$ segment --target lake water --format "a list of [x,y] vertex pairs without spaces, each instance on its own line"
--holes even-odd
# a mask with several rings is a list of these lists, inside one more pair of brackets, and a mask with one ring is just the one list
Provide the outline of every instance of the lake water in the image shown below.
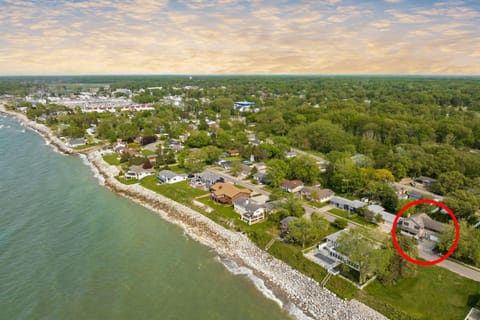
[[85,166],[79,157],[62,155],[55,152],[36,133],[25,129],[12,119],[0,116],[0,319],[288,319],[286,313],[273,301],[265,297],[246,276],[234,275],[221,264],[212,250],[189,239],[179,227],[169,224],[148,210],[114,194],[98,184],[89,167]]

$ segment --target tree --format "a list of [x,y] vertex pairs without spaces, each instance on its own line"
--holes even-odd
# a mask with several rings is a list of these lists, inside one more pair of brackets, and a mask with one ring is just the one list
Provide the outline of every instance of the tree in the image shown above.
[[222,151],[218,148],[214,146],[207,146],[201,149],[203,151],[205,156],[205,160],[206,164],[211,164],[219,158],[222,153]]
[[348,225],[348,221],[345,219],[339,218],[335,218],[334,222],[333,223],[334,225],[340,229],[345,229]]
[[469,220],[474,215],[476,211],[480,209],[480,200],[478,196],[473,193],[469,191],[463,190],[458,190],[447,194],[443,201],[454,213],[458,218]]
[[285,210],[283,211],[288,212],[288,215],[291,216],[300,217],[304,215],[305,211],[302,201],[297,197],[291,194],[287,194],[285,200],[280,203],[279,208],[281,210]]
[[[452,255],[456,258],[465,262],[473,264],[476,266],[480,266],[480,230],[474,228],[468,225],[466,221],[459,221],[460,236],[457,248]],[[437,246],[440,251],[445,253],[450,250],[454,242],[456,234],[456,230],[451,222],[445,229],[440,238],[440,241]]]
[[185,157],[183,165],[189,172],[200,172],[205,166],[205,160],[206,156],[204,151],[200,149],[196,150],[190,151],[190,153]]
[[465,176],[461,173],[457,171],[449,171],[451,172],[446,172],[439,175],[438,178],[433,187],[433,191],[440,194],[445,194],[456,191],[460,189],[465,186],[466,182]]
[[386,183],[395,181],[395,179],[391,171],[387,169],[379,169],[375,170],[375,179]]
[[290,223],[288,230],[288,232],[285,237],[289,240],[296,243],[300,244],[304,248],[306,244],[312,242],[316,238],[315,229],[313,223],[304,218],[298,218]]
[[320,174],[320,170],[318,165],[315,159],[306,155],[299,155],[291,160],[289,166],[289,171],[288,176],[292,179],[298,179],[306,183],[312,183],[317,179]]
[[150,161],[147,159],[144,163],[142,167],[144,169],[151,169],[153,167]]
[[359,282],[362,284],[370,277],[375,275],[379,271],[384,269],[388,263],[388,253],[379,248],[358,229],[352,229],[344,232],[338,237],[336,250],[347,257],[353,263],[357,264],[360,277]]
[[398,197],[396,193],[391,186],[383,182],[375,181],[370,181],[361,191],[361,195],[369,198],[370,199],[380,201],[385,209],[390,212],[394,212],[397,208],[398,202]]
[[242,166],[240,161],[236,160],[234,161],[232,161],[230,168],[230,172],[234,177],[238,176],[242,169]]
[[274,187],[278,187],[282,184],[286,177],[288,172],[288,165],[285,161],[278,159],[271,159],[267,164],[267,173],[268,175],[270,180],[270,184]]
[[[386,248],[390,253],[390,258],[387,266],[384,270],[380,270],[379,277],[382,283],[389,285],[396,284],[401,278],[410,278],[415,276],[417,272],[417,265],[411,263],[404,259],[395,249],[390,239],[387,240]],[[399,245],[404,253],[413,258],[418,257],[418,249],[416,240],[410,237],[399,234],[397,234],[397,240]]]
[[187,139],[185,143],[190,147],[195,148],[203,147],[209,145],[211,141],[210,137],[208,135],[205,131],[196,131],[198,132],[193,132]]

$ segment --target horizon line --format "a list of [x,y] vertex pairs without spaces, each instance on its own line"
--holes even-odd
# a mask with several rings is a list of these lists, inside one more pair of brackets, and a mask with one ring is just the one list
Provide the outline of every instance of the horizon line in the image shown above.
[[433,74],[409,73],[401,74],[387,73],[383,74],[379,73],[322,73],[315,74],[306,73],[230,73],[224,73],[226,74],[218,73],[204,74],[200,73],[196,74],[194,73],[190,74],[186,73],[163,73],[165,74],[157,73],[90,73],[84,74],[78,73],[80,74],[4,74],[0,74],[0,78],[7,77],[62,77],[101,76],[180,76],[191,77],[198,76],[196,77],[209,76],[302,76],[311,77],[334,76],[383,76],[402,77],[400,76],[413,77],[417,76],[420,77],[480,77],[480,74]]

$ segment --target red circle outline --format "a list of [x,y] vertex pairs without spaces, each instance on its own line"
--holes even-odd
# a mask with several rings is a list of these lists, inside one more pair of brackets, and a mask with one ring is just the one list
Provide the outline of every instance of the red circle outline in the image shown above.
[[[434,265],[439,263],[445,260],[453,253],[457,246],[459,241],[460,235],[460,231],[457,219],[451,209],[441,202],[435,200],[429,199],[419,199],[421,200],[416,200],[409,203],[402,208],[397,215],[393,223],[392,230],[392,238],[394,246],[401,256],[410,262],[418,265],[427,266]],[[455,236],[455,240],[452,246],[448,252],[443,256],[438,259],[430,261],[420,261],[412,258],[403,252],[398,243],[396,236],[396,230],[398,221],[406,210],[411,207],[423,203],[427,203],[436,205],[442,208],[448,212],[452,219],[454,223],[456,233]]]

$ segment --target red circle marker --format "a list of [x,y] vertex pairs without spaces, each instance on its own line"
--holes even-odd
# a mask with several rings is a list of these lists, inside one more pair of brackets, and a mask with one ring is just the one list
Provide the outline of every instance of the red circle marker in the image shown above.
[[[397,215],[393,223],[392,230],[392,238],[394,246],[401,256],[410,262],[419,265],[425,266],[434,265],[441,262],[445,260],[453,253],[457,246],[459,241],[460,233],[458,222],[454,214],[451,209],[444,204],[438,201],[429,199],[421,199],[409,203],[402,208]],[[403,252],[398,243],[396,236],[396,232],[397,224],[400,218],[407,209],[411,207],[423,203],[433,204],[440,207],[448,212],[452,219],[454,223],[456,233],[455,236],[455,240],[452,246],[448,252],[443,256],[438,259],[430,261],[420,261],[412,258]]]

